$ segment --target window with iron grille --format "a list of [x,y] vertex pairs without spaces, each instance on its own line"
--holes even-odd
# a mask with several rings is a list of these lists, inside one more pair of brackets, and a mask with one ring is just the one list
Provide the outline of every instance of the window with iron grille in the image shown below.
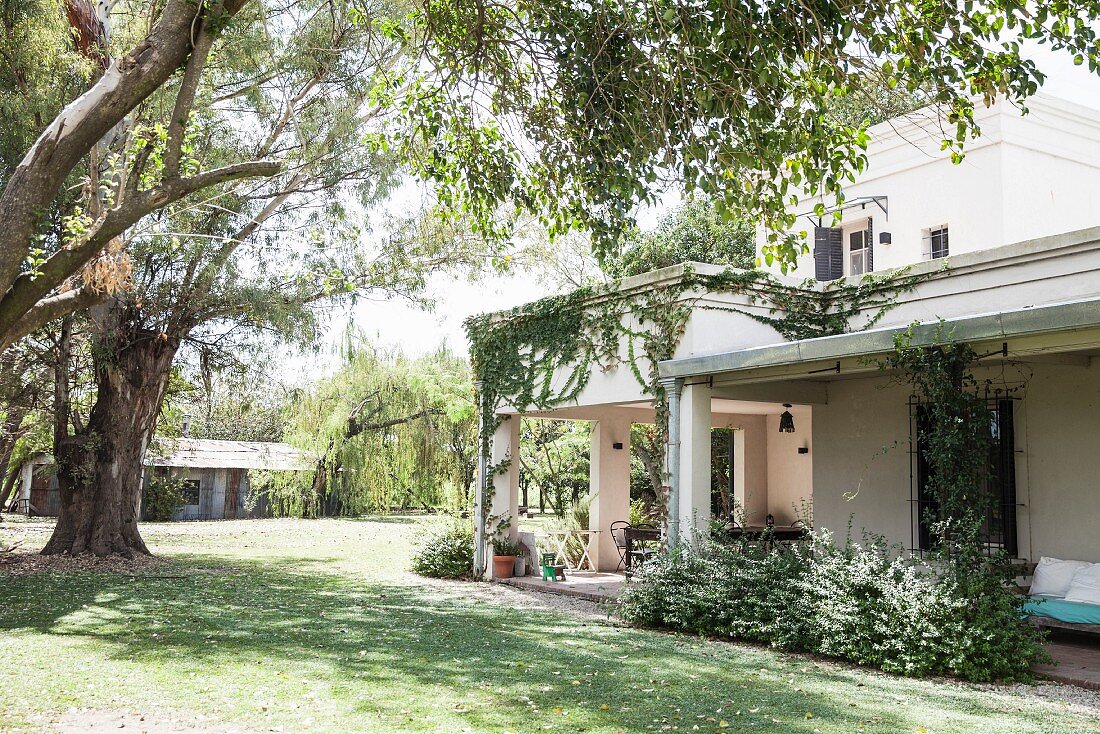
[[[988,552],[1004,551],[1012,557],[1018,556],[1017,509],[1015,458],[1014,399],[996,399],[989,402],[991,438],[989,460],[990,470],[984,491],[988,499],[987,510],[982,529],[982,538]],[[940,506],[931,483],[932,469],[920,437],[929,430],[929,412],[926,405],[911,400],[910,406],[911,444],[914,448],[911,499],[914,514],[913,523],[915,530],[913,550],[922,552],[934,549],[935,539],[932,525],[940,519]]]
[[926,230],[924,238],[924,253],[925,259],[937,259],[944,258],[949,256],[949,238],[947,225],[943,225]]

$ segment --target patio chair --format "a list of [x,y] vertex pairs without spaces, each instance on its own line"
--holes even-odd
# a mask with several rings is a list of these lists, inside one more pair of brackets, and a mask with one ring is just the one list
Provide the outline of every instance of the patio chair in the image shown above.
[[625,567],[627,558],[626,528],[631,527],[629,522],[620,520],[612,523],[610,527],[611,536],[615,544],[616,549],[620,556],[620,563],[618,567]]
[[[633,568],[635,563],[639,562],[643,563],[651,557],[655,555],[657,551],[651,548],[646,548],[643,544],[641,546],[630,551],[630,567]],[[628,526],[633,529],[658,530],[657,526],[649,523],[640,523],[640,524]],[[639,541],[643,543],[646,541]]]
[[565,566],[561,564],[556,564],[556,555],[552,552],[541,554],[541,576],[543,581],[565,581]]

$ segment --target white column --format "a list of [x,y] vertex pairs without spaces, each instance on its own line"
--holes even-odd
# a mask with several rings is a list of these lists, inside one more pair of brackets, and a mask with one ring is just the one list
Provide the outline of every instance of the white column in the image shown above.
[[[493,436],[488,471],[492,474],[491,479],[493,494],[490,504],[488,534],[486,541],[486,558],[492,558],[491,542],[493,533],[499,523],[509,521],[510,525],[506,533],[513,540],[518,540],[519,469],[519,461],[520,415],[504,416]],[[486,576],[491,576],[493,564],[487,563]],[[507,467],[501,467],[507,461]]]
[[477,446],[477,473],[474,490],[474,551],[473,574],[476,579],[482,577],[487,567],[485,542],[486,536],[484,505],[484,497],[488,474],[488,458],[482,449],[486,422],[485,416],[489,407],[484,390],[484,385],[482,381],[475,381],[474,386],[478,396],[477,423],[478,427]]
[[623,417],[601,418],[592,425],[590,459],[590,516],[589,529],[598,531],[593,542],[591,556],[597,570],[611,572],[619,569],[620,556],[610,532],[611,523],[620,520],[627,520],[629,516],[630,490],[630,419]]
[[661,378],[661,384],[666,393],[668,421],[663,470],[663,480],[667,487],[667,509],[665,517],[665,536],[669,547],[676,547],[679,541],[679,515],[680,453],[681,399],[683,380],[678,378]]
[[686,384],[681,397],[680,414],[679,518],[680,540],[688,540],[693,530],[707,531],[710,519],[711,475],[711,387],[705,384]]

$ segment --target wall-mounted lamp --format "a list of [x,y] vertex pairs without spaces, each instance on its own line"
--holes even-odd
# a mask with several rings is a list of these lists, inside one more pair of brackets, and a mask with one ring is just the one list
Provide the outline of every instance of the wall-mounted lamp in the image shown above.
[[612,448],[616,450],[622,450],[624,445],[622,442],[615,442],[612,444]]
[[784,402],[783,406],[787,409],[780,415],[779,432],[784,433],[791,433],[795,432],[793,416],[789,410],[793,405]]
[[888,245],[892,243],[892,237],[890,232],[883,231],[879,233],[879,243],[884,245]]
[[798,447],[797,451],[799,455],[800,454],[807,454],[809,453],[809,449],[810,448],[802,446],[804,447]]

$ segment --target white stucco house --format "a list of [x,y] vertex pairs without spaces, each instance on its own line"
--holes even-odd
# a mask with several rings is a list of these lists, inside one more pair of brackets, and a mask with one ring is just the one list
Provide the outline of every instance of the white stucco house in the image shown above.
[[[791,341],[756,317],[768,311],[750,292],[686,291],[678,302],[691,306],[685,329],[672,356],[655,366],[668,397],[669,429],[666,464],[670,507],[666,530],[674,538],[707,524],[711,510],[711,428],[734,430],[733,489],[751,524],[772,515],[777,525],[793,522],[797,504],[812,500],[814,525],[843,535],[847,527],[866,529],[919,552],[922,545],[921,447],[913,440],[915,417],[910,388],[879,369],[878,362],[894,348],[894,336],[916,322],[915,343],[933,342],[944,319],[955,340],[968,342],[983,356],[974,372],[990,380],[996,452],[996,478],[1001,499],[989,521],[988,542],[1027,562],[1044,555],[1100,562],[1100,225],[1100,120],[1094,112],[1042,94],[1030,102],[1030,115],[1002,105],[978,113],[982,134],[958,166],[940,151],[938,126],[927,116],[872,127],[867,172],[848,187],[838,226],[809,214],[798,219],[812,249],[781,282],[821,289],[905,266],[921,280],[869,329],[864,328],[872,313],[854,314],[845,334]],[[592,420],[591,528],[599,531],[592,554],[599,569],[613,570],[620,562],[608,526],[628,517],[630,424],[655,421],[653,400],[627,365],[630,346],[625,338],[619,347],[622,364],[593,366],[582,390],[563,403],[540,409],[500,401],[486,408],[503,417],[521,415]],[[503,420],[492,437],[485,475],[484,515],[516,517],[519,463],[504,461],[518,452],[519,420]],[[684,270],[716,275],[717,266],[689,264],[624,279],[616,292],[641,295],[682,278]],[[572,373],[562,364],[548,380],[563,384]],[[788,403],[795,431],[778,430]],[[817,199],[806,197],[797,213],[812,212]],[[479,567],[491,570],[482,545]]]

